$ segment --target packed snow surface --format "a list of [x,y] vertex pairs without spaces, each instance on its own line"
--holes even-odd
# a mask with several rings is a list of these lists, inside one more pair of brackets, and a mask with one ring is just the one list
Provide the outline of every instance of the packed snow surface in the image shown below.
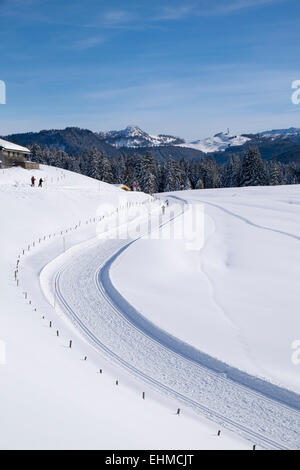
[[[126,193],[112,186],[61,170],[44,167],[34,175],[45,180],[44,189],[29,187],[31,173],[20,169],[4,170],[0,178],[2,268],[0,272],[2,308],[0,323],[1,339],[6,343],[6,363],[0,366],[2,411],[0,427],[1,447],[6,448],[250,448],[252,444],[271,449],[299,449],[300,413],[298,368],[292,361],[292,343],[299,338],[297,317],[299,266],[299,186],[218,190],[189,191],[159,196],[163,201],[142,194]],[[201,246],[190,244],[193,228],[185,226],[187,215],[200,205],[204,205],[204,240]],[[170,203],[163,212],[161,205],[167,197]],[[222,429],[222,439],[216,437],[217,429]],[[182,227],[186,237],[178,236]]]
[[[189,256],[185,239],[172,242],[171,233],[179,233],[176,226],[190,207],[189,198],[198,205],[200,196],[205,198],[205,204],[217,209],[218,205],[211,195],[202,191],[168,195],[171,206],[153,223],[154,213],[150,215],[152,225],[149,238],[147,219],[138,237],[136,232],[131,241],[121,237],[94,240],[69,253],[68,257],[56,260],[43,271],[41,278],[43,289],[51,303],[53,286],[57,286],[58,302],[70,319],[99,351],[103,351],[132,374],[169,396],[176,397],[182,404],[251,440],[267,448],[299,449],[300,413],[300,398],[295,386],[286,386],[260,372],[271,367],[265,346],[261,347],[261,338],[264,332],[263,342],[270,342],[271,354],[275,351],[271,336],[263,327],[266,321],[263,301],[265,296],[257,296],[252,272],[267,246],[273,247],[269,238],[256,258],[252,252],[250,256],[238,252],[236,257],[240,257],[238,280],[244,275],[246,283],[250,282],[254,298],[249,298],[249,307],[237,304],[239,320],[227,313],[221,302],[216,300],[213,276],[209,276],[208,271],[232,265],[227,258],[226,239],[221,229],[209,258],[205,250],[211,240],[215,241],[214,214],[208,216],[205,245]],[[277,228],[260,225],[224,207],[218,210],[248,226],[263,232],[274,232],[277,237],[283,235],[297,243],[298,235]],[[236,242],[242,236],[255,245],[266,242],[263,237],[242,231],[233,223],[231,236]],[[292,362],[291,342],[287,345],[283,339],[280,352],[286,353],[291,366],[286,376],[290,379],[295,377],[295,367]],[[262,263],[257,266],[263,273],[258,273],[260,286],[270,275]],[[235,295],[235,284],[226,286],[228,298]],[[237,286],[240,296],[248,293],[241,281]],[[228,231],[232,220],[224,218],[223,223]],[[209,351],[204,339],[206,334],[212,343]],[[253,342],[259,344],[256,356],[251,348]],[[269,305],[266,300],[268,327],[270,329]],[[198,258],[198,270],[193,270],[192,262]],[[295,315],[292,311],[290,317],[295,332]],[[190,287],[191,272],[197,282]],[[222,349],[234,351],[230,354],[219,354]],[[259,314],[254,312],[255,329],[252,317],[254,308],[259,308]],[[206,256],[202,267],[198,257]],[[259,333],[253,334],[260,320]],[[211,304],[204,298],[208,293]],[[283,324],[282,312],[278,323]],[[294,296],[291,306],[297,304]],[[196,343],[198,331],[201,340]],[[235,355],[241,356],[234,362]],[[188,293],[194,292],[194,299]],[[261,360],[262,368],[257,367]]]
[[[213,421],[207,420],[204,414],[195,414],[192,408],[182,403],[178,396],[167,393],[127,369],[107,351],[96,347],[77,321],[71,320],[69,311],[60,304],[60,292],[57,292],[55,311],[52,270],[54,279],[64,266],[74,262],[79,277],[64,279],[71,290],[86,299],[88,292],[82,292],[90,277],[80,278],[80,273],[90,263],[91,274],[101,255],[108,258],[122,240],[101,239],[95,235],[108,233],[121,221],[116,218],[116,208],[122,212],[122,227],[132,224],[138,216],[143,224],[149,213],[156,214],[160,207],[145,194],[126,193],[114,187],[68,171],[42,166],[40,171],[29,172],[18,168],[0,171],[1,247],[0,290],[1,294],[0,335],[1,344],[0,371],[0,397],[1,401],[0,444],[1,449],[117,449],[153,448],[220,449],[250,449],[252,444]],[[43,189],[29,187],[32,175],[45,181]],[[100,293],[93,279],[88,288],[93,290],[91,300]],[[127,204],[143,209],[137,217]],[[84,312],[77,308],[78,319],[84,322]],[[99,244],[91,259],[88,249]],[[87,264],[81,262],[83,253],[88,253]],[[176,416],[177,407],[181,408],[181,416]],[[218,428],[222,429],[221,438],[217,437]],[[3,358],[3,344],[7,354]],[[128,267],[130,276],[134,268]],[[111,323],[111,335],[115,326]],[[105,213],[107,218],[99,220]],[[59,281],[57,288],[63,288]],[[146,394],[142,400],[143,390]],[[17,268],[17,283],[15,278]]]
[[[178,202],[185,200],[190,208],[203,204],[205,215],[204,223],[205,243],[200,251],[188,251],[185,240],[165,240],[155,241],[141,240],[124,252],[113,265],[111,274],[113,283],[123,296],[140,312],[158,326],[198,349],[240,369],[299,393],[300,389],[300,379],[299,368],[292,361],[292,343],[300,337],[298,297],[300,273],[300,186],[287,186],[185,191],[172,194]],[[126,266],[134,266],[129,280],[125,275]],[[174,223],[181,224],[179,218]]]

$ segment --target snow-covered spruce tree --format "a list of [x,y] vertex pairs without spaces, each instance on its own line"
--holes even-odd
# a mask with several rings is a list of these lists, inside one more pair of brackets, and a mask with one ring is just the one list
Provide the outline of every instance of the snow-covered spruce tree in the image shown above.
[[37,144],[34,144],[30,149],[31,152],[30,157],[31,161],[34,162],[41,162],[42,158],[42,151],[41,147]]
[[100,154],[100,180],[110,184],[114,183],[114,178],[110,161],[108,159],[104,153]]
[[189,190],[192,189],[192,184],[189,175],[189,167],[188,162],[187,162],[183,159],[181,159],[179,163],[180,173],[181,185],[181,189],[185,190]]
[[200,178],[199,178],[195,186],[195,189],[204,189],[204,184],[202,179]]
[[248,151],[244,153],[241,168],[241,179],[240,186],[258,186],[266,184],[266,174],[264,165],[258,148],[254,147],[249,147]]
[[201,164],[202,172],[203,177],[202,177],[205,189],[206,188],[217,188],[221,186],[221,175],[220,166],[218,166],[214,158],[207,158],[209,159],[205,159],[201,160]]
[[90,153],[88,159],[89,163],[88,164],[88,176],[92,177],[92,178],[101,180],[101,155],[95,146]]
[[284,184],[296,184],[298,183],[297,172],[297,168],[295,164],[296,163],[290,163],[287,165],[285,165],[285,171]]
[[80,157],[80,170],[83,175],[90,176],[90,152],[88,151],[84,151]]
[[193,160],[189,162],[187,162],[187,170],[186,170],[189,177],[190,183],[191,181],[192,188],[195,188],[198,180],[200,176],[199,173],[199,165],[197,161],[197,163]]
[[140,162],[138,174],[137,176],[139,185],[144,193],[152,194],[156,192],[156,185],[155,166],[153,158],[151,152],[147,151],[146,155],[142,158]]
[[230,187],[234,187],[234,182],[235,178],[234,171],[234,165],[233,158],[231,155],[228,159],[228,160],[224,167],[222,177],[222,186],[227,188]]
[[227,162],[223,168],[223,170],[221,180],[222,187],[238,187],[240,183],[241,162],[240,161],[239,155],[235,154],[237,155],[230,156]]
[[121,184],[126,184],[126,160],[124,156],[123,155],[117,160],[113,160],[113,171],[116,183]]
[[155,172],[156,184],[157,192],[164,192],[164,187],[163,170],[163,166],[161,162],[160,161],[156,161],[155,164]]
[[269,164],[269,185],[273,186],[278,185],[281,183],[281,173],[279,164],[278,164],[276,156],[274,155],[271,162]]
[[184,182],[182,176],[182,171],[179,164],[173,160],[172,159],[168,159],[164,166],[163,174],[164,186],[164,191],[178,191],[184,188]]

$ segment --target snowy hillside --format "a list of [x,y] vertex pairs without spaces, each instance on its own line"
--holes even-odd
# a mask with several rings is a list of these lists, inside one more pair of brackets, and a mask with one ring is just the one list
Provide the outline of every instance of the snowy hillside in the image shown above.
[[300,140],[300,130],[299,128],[295,128],[291,127],[293,128],[284,129],[280,129],[265,131],[258,133],[258,135],[267,139],[274,140],[278,138],[288,139],[292,139],[296,138],[296,139]]
[[240,146],[251,140],[247,137],[243,136],[233,136],[228,133],[221,132],[212,137],[200,140],[197,140],[189,143],[185,143],[180,145],[182,147],[192,148],[196,150],[199,150],[205,153],[216,152],[224,151],[230,147]]
[[105,142],[118,148],[125,147],[130,147],[134,148],[143,147],[152,147],[172,145],[176,145],[184,142],[184,140],[174,136],[166,135],[161,134],[157,136],[149,134],[142,130],[137,126],[127,126],[124,130],[116,131],[100,132],[99,135]]
[[[98,243],[97,256],[104,255],[113,241],[101,239],[102,234],[109,233],[116,224],[116,207],[122,212],[124,226],[150,211],[156,213],[159,207],[144,194],[126,193],[112,186],[67,171],[42,166],[40,171],[34,171],[35,178],[44,178],[44,188],[30,188],[31,172],[16,168],[0,171],[1,245],[1,267],[0,274],[1,296],[0,339],[6,345],[6,362],[2,356],[0,363],[1,388],[0,448],[4,449],[77,448],[81,449],[184,448],[188,449],[199,448],[251,448],[252,443],[244,440],[222,427],[222,437],[216,437],[219,425],[194,412],[174,397],[163,394],[156,388],[136,378],[89,341],[75,323],[68,318],[67,311],[62,308],[58,292],[54,308],[54,290],[51,283],[48,291],[47,276],[56,265],[78,263],[76,271],[81,269],[80,258],[90,244]],[[81,302],[86,297],[81,292],[83,278],[74,284],[67,283],[73,293],[80,292]],[[136,216],[128,207],[141,207],[143,212]],[[175,416],[179,405],[181,409],[181,416]],[[104,213],[111,214],[102,219]],[[146,394],[142,400],[143,390]]]
[[[140,312],[159,327],[185,342],[204,352],[253,375],[300,393],[300,372],[292,361],[292,343],[299,338],[298,287],[300,276],[299,228],[300,224],[300,185],[260,187],[186,191],[171,193],[165,197],[175,196],[177,202],[186,201],[189,208],[203,204],[205,213],[204,227],[205,231],[205,243],[200,252],[187,250],[186,240],[162,240],[159,244],[155,241],[141,240],[124,252],[112,269],[112,281],[124,297]],[[139,262],[129,280],[125,275],[126,266],[131,265],[137,257]],[[174,230],[179,229],[182,221],[178,217],[174,223]]]

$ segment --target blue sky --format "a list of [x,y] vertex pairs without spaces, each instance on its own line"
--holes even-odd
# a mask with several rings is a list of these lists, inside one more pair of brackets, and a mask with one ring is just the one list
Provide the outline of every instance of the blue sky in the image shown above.
[[87,128],[97,131],[123,128],[129,124],[136,124],[150,133],[171,133],[190,139],[206,137],[228,128],[235,133],[293,126],[300,127],[300,107],[291,103],[291,82],[300,78],[300,0],[158,0],[112,0],[108,1],[96,0],[0,0],[0,79],[7,83],[7,105],[0,105],[0,134],[72,126]]

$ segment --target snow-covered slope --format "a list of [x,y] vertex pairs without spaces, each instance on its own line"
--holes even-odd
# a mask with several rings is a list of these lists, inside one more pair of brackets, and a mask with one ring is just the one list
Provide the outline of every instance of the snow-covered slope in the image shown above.
[[166,135],[161,134],[157,136],[149,134],[142,130],[137,126],[127,126],[124,130],[116,131],[100,132],[99,135],[105,142],[118,148],[125,147],[130,147],[134,148],[143,147],[151,147],[171,145],[176,145],[184,142],[184,140],[174,136]]
[[[184,240],[139,241],[134,247],[125,251],[112,268],[112,280],[119,291],[141,314],[164,330],[196,348],[251,374],[300,393],[300,379],[299,368],[292,362],[293,342],[300,339],[298,297],[300,273],[300,186],[263,187],[186,191],[172,193],[174,197],[186,200],[193,207],[204,203],[206,240],[203,249],[197,252],[189,251]],[[135,259],[139,260],[129,280],[125,275],[126,266],[133,264]],[[176,220],[180,234],[181,219]]]
[[292,127],[293,128],[283,129],[277,129],[273,130],[265,131],[258,133],[259,136],[267,139],[274,140],[279,138],[286,139],[292,139],[292,140],[296,138],[298,141],[300,138],[300,129]]
[[[43,189],[30,187],[31,172],[17,168],[0,171],[0,199],[1,221],[0,239],[1,253],[0,286],[1,293],[0,338],[6,345],[6,364],[0,364],[0,399],[1,403],[0,444],[1,449],[78,448],[130,449],[135,448],[251,448],[250,444],[227,432],[222,432],[222,438],[217,437],[217,427],[199,416],[195,417],[188,409],[183,410],[180,417],[175,415],[178,405],[176,400],[159,395],[152,389],[136,380],[93,348],[66,319],[62,312],[48,303],[40,288],[39,278],[42,268],[74,245],[95,237],[97,219],[105,210],[109,212],[118,207],[126,208],[128,203],[133,205],[148,201],[149,197],[143,194],[125,193],[112,186],[67,171],[42,166],[40,171],[32,172],[37,178],[41,177],[46,181]],[[108,228],[106,218],[97,226],[100,232]],[[17,260],[21,260],[17,272],[18,286],[14,276]],[[71,258],[75,262],[77,254],[75,250]],[[146,400],[142,400],[142,391],[146,391]],[[71,350],[68,345],[71,338],[73,342]],[[151,209],[151,201],[144,206]],[[135,216],[128,214],[129,221]]]
[[201,151],[205,153],[225,151],[227,148],[232,147],[243,145],[247,142],[251,140],[247,137],[243,136],[233,136],[228,133],[221,132],[212,137],[200,140],[198,140],[188,143],[181,144],[180,146],[185,147],[196,149]]
[[[269,309],[274,307],[268,295],[268,282],[272,285],[275,278],[269,259],[275,259],[274,253],[281,253],[279,283],[287,276],[286,261],[290,265],[289,252],[297,249],[298,237],[291,232],[253,222],[228,208],[225,193],[220,191],[220,201],[211,201],[209,191],[204,205],[215,209],[205,220],[207,228],[205,244],[192,245],[194,252],[190,252],[194,224],[188,224],[188,214],[194,216],[194,222],[203,220],[199,212],[192,213],[199,204],[199,191],[171,194],[169,207],[163,212],[155,199],[149,217],[143,210],[138,225],[131,221],[128,227],[132,238],[128,240],[123,229],[109,237],[92,239],[50,263],[41,273],[41,284],[50,304],[56,301],[62,314],[66,315],[96,349],[141,380],[144,386],[153,387],[165,395],[176,398],[183,406],[211,419],[266,448],[299,449],[300,415],[300,395],[292,384],[292,341],[288,348],[291,367],[287,368],[287,359],[278,360],[279,376],[288,381],[289,385],[273,378],[276,370],[272,363],[272,354],[284,354],[288,327],[284,330],[282,314],[272,318],[272,336],[265,329],[270,327]],[[293,284],[291,300],[283,294],[289,314],[289,322],[295,331],[297,317],[292,309],[296,304],[295,289]],[[292,240],[286,246],[281,244],[283,237]],[[276,299],[276,306],[282,304],[280,291]],[[299,277],[297,271],[298,262],[295,256],[296,267],[295,278]],[[261,203],[253,207],[255,216]],[[280,332],[284,341],[278,346]],[[186,236],[179,239],[183,228]],[[128,286],[128,292],[121,290],[124,285]],[[184,204],[183,195],[191,204]],[[249,246],[249,239],[253,244],[253,251]],[[264,224],[268,217],[263,213]],[[214,223],[221,227],[217,232]],[[239,300],[246,298],[246,305]],[[202,231],[198,224],[197,234]],[[174,240],[169,234],[177,235]],[[197,334],[201,340],[197,344]],[[270,352],[266,347],[267,340]]]

